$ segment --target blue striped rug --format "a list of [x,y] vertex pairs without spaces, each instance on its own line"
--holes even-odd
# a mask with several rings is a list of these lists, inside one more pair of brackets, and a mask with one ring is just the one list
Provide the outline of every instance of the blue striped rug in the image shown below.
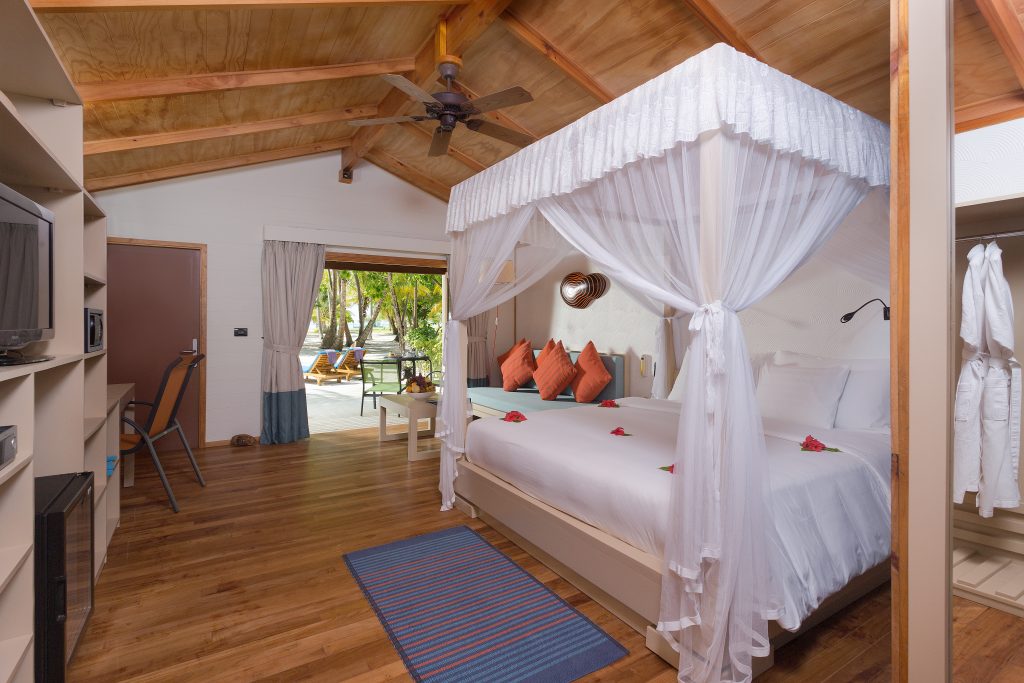
[[347,554],[344,559],[416,681],[494,683],[508,681],[569,682],[606,666],[627,654],[626,649],[469,528],[461,526]]

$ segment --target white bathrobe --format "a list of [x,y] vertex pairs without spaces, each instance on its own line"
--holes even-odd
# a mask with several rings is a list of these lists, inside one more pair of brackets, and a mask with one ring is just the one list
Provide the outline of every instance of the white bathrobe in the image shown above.
[[995,508],[1017,508],[1020,504],[1018,476],[1021,400],[1021,374],[1019,365],[1014,357],[1013,305],[1009,285],[1003,274],[1001,251],[994,241],[985,248],[986,269],[984,329],[985,343],[989,354],[981,405],[982,429],[981,458],[981,481],[978,498],[979,514],[983,517],[991,517]]
[[954,483],[953,498],[956,503],[962,503],[966,491],[979,492],[981,476],[982,431],[980,410],[984,378],[987,370],[985,337],[984,332],[985,292],[987,269],[984,245],[978,244],[968,253],[968,267],[963,284],[961,334],[963,341],[962,366],[956,392],[954,416]]
[[954,419],[954,501],[961,504],[967,491],[978,492],[977,503],[981,517],[991,517],[995,508],[1017,508],[1020,503],[1018,482],[1021,400],[1021,368],[1014,357],[1013,308],[1009,286],[1003,274],[1000,249],[994,242],[987,246],[977,245],[968,253],[968,268],[963,287],[961,335],[963,342],[963,363],[957,389]]

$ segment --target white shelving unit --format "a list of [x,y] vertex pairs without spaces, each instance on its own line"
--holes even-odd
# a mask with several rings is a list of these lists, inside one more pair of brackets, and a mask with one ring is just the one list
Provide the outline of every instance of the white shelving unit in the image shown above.
[[34,681],[34,477],[58,473],[92,471],[95,477],[95,542],[98,573],[119,520],[119,485],[107,485],[106,456],[117,452],[117,405],[111,410],[107,395],[107,361],[104,352],[84,353],[83,307],[106,308],[106,219],[96,200],[83,188],[82,102],[26,0],[0,0],[0,62],[10,68],[0,69],[0,180],[55,213],[53,248],[54,339],[29,346],[26,353],[54,355],[55,359],[42,363],[0,368],[0,425],[17,425],[19,450],[16,460],[0,472],[0,683]]

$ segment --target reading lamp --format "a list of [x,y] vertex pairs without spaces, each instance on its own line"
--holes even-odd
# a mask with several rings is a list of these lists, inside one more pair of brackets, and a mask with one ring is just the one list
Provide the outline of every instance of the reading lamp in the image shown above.
[[844,314],[840,319],[840,323],[847,323],[862,309],[869,304],[877,301],[882,304],[883,319],[887,321],[890,320],[890,307],[885,302],[878,298],[876,298],[868,301],[863,304],[854,311]]

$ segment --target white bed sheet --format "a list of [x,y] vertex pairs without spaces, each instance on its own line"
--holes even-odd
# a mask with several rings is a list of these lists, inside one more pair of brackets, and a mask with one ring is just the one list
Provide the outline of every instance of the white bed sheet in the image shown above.
[[[532,413],[524,423],[507,423],[495,417],[474,421],[468,430],[466,450],[470,461],[529,494],[644,551],[661,556],[666,532],[670,473],[658,469],[673,462],[678,423],[679,403],[627,397],[619,401],[620,408],[583,407],[574,410]],[[764,421],[769,458],[771,495],[779,541],[772,558],[783,581],[786,611],[779,624],[793,631],[825,599],[858,575],[887,558],[890,552],[889,431],[810,429],[783,421]],[[828,445],[840,448],[841,453],[809,453],[800,451],[799,442],[810,433]],[[609,432],[619,425],[633,436],[617,437]]]

